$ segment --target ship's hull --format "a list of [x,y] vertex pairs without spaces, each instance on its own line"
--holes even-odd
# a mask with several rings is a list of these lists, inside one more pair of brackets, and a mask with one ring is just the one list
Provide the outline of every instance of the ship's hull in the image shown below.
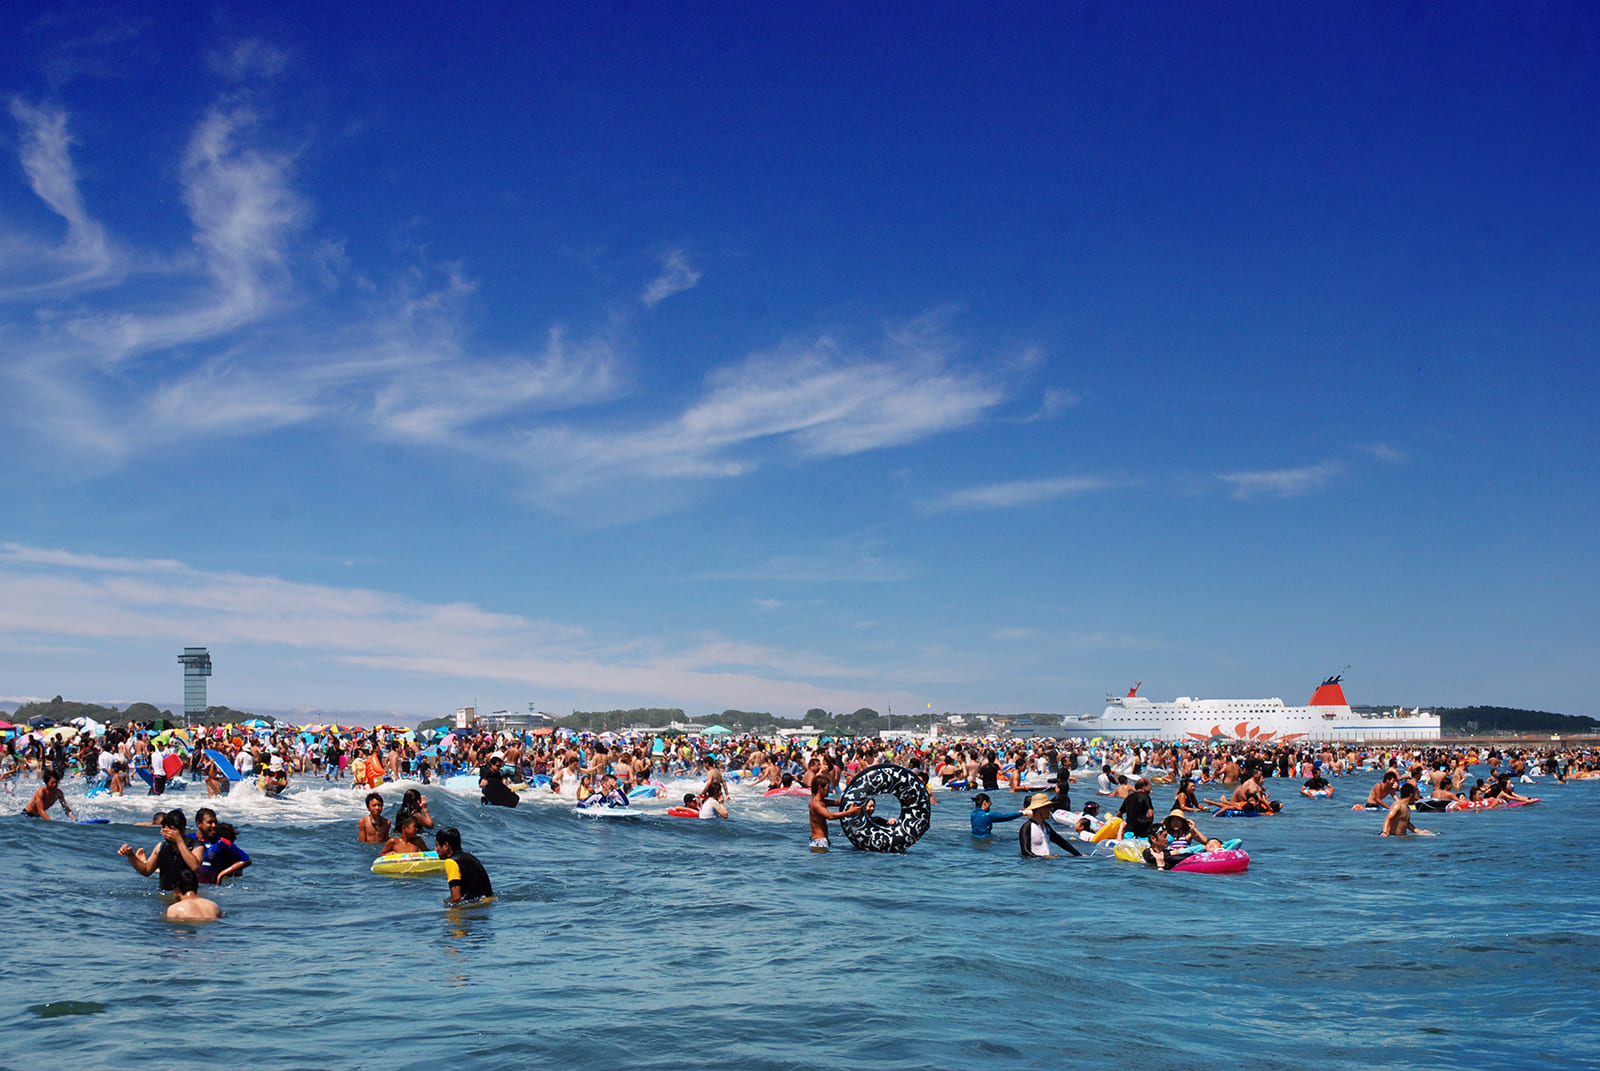
[[1438,715],[1419,712],[1382,714],[1357,713],[1344,703],[1287,708],[1280,699],[1236,700],[1205,700],[1182,698],[1170,703],[1130,696],[1111,698],[1100,716],[1066,720],[1060,730],[1068,735],[1120,739],[1185,741],[1195,743],[1219,739],[1267,744],[1311,742],[1363,743],[1368,742],[1436,740],[1441,735]]

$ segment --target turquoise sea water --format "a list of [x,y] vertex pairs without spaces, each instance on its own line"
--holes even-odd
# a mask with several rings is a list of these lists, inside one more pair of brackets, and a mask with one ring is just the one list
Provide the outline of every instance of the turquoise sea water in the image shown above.
[[[1253,865],[1244,876],[1159,873],[1113,859],[1020,860],[1011,823],[985,846],[967,836],[967,795],[940,792],[931,832],[905,856],[808,851],[805,799],[736,797],[729,822],[666,818],[663,801],[638,821],[593,819],[548,799],[502,811],[435,786],[426,789],[440,825],[454,824],[491,873],[499,898],[487,905],[447,910],[442,879],[388,879],[368,873],[375,849],[354,840],[361,795],[307,780],[278,802],[248,792],[213,802],[256,861],[244,879],[215,893],[227,917],[204,927],[164,923],[155,886],[114,854],[118,844],[155,845],[154,829],[5,818],[1,895],[8,939],[0,990],[0,1068],[241,1065],[269,1068],[596,1067],[869,1068],[1249,1067],[1600,1067],[1600,898],[1594,870],[1600,783],[1541,784],[1542,805],[1499,813],[1418,815],[1440,838],[1398,841],[1377,837],[1381,814],[1349,811],[1375,777],[1345,777],[1334,800],[1291,800],[1279,819],[1203,819],[1207,831],[1243,837]],[[68,795],[83,813],[124,823],[147,818],[157,802],[143,796],[85,801],[76,781]],[[199,786],[163,801],[189,813],[206,802]]]

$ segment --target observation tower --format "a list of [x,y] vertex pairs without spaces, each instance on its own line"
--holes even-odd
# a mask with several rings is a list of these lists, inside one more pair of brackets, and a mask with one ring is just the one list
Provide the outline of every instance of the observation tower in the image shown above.
[[186,723],[203,719],[207,708],[206,679],[212,672],[212,663],[207,647],[186,647],[177,660],[184,666],[184,711]]

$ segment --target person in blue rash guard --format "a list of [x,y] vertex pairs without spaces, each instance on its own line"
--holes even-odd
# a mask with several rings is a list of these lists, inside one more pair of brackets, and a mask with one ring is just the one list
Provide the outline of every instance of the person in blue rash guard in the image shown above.
[[973,798],[974,808],[970,816],[972,838],[989,839],[992,834],[992,823],[1013,820],[1023,817],[1023,812],[996,814],[990,812],[992,803],[991,798],[985,793],[980,793]]

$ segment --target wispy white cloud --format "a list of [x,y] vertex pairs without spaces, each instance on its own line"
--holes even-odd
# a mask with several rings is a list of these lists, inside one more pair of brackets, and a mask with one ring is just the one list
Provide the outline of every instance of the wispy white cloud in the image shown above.
[[653,308],[666,298],[698,286],[702,273],[691,265],[684,250],[674,250],[662,257],[662,272],[645,287],[640,299],[645,306]]
[[1260,496],[1290,497],[1309,493],[1322,489],[1331,479],[1344,472],[1344,466],[1336,461],[1326,461],[1315,465],[1296,468],[1215,474],[1216,478],[1229,486],[1232,498],[1243,499]]
[[[66,113],[59,108],[33,105],[15,96],[10,99],[9,110],[19,129],[19,160],[33,193],[67,224],[65,238],[54,246],[25,240],[10,234],[0,250],[0,269],[7,281],[0,285],[0,299],[34,298],[53,291],[72,290],[102,282],[118,270],[103,225],[91,218],[81,195],[71,154],[72,139]],[[25,269],[30,275],[17,282],[15,276]]]
[[325,654],[329,661],[455,679],[469,678],[575,691],[622,700],[749,706],[796,713],[814,705],[845,707],[873,698],[821,682],[860,676],[862,671],[823,656],[719,638],[700,638],[685,647],[650,636],[621,642],[599,639],[583,628],[489,611],[469,603],[428,603],[376,590],[300,583],[274,577],[200,570],[169,560],[116,558],[10,544],[0,545],[0,632],[110,643],[164,639],[180,645],[203,633],[213,646],[255,646]]
[[19,566],[47,566],[106,573],[190,573],[190,569],[180,562],[170,559],[143,559],[103,556],[73,552],[61,549],[38,548],[12,542],[0,543],[0,564]]
[[944,512],[1004,509],[1036,504],[1042,502],[1074,497],[1119,486],[1118,482],[1103,477],[1083,476],[1011,481],[957,490],[923,505],[924,512]]
[[1081,396],[1070,390],[1052,387],[1045,390],[1042,394],[1038,408],[1026,415],[1016,419],[1016,422],[1024,424],[1053,419],[1069,408],[1076,406],[1081,402]]
[[1393,464],[1404,462],[1407,458],[1405,452],[1391,445],[1382,443],[1370,443],[1362,447],[1367,453],[1378,460]]
[[207,66],[215,74],[230,81],[238,82],[253,79],[272,79],[283,73],[290,64],[290,53],[261,39],[245,39],[226,47],[212,50],[206,57]]
[[78,313],[61,320],[54,356],[114,365],[154,350],[168,350],[210,340],[262,319],[277,310],[290,291],[288,264],[291,243],[308,219],[308,205],[288,184],[294,161],[286,154],[254,150],[241,144],[241,135],[256,124],[256,116],[246,108],[215,108],[196,126],[181,164],[182,196],[193,226],[193,248],[206,282],[181,289],[175,300],[143,306],[130,302],[111,311]]
[[558,492],[625,477],[734,477],[750,472],[760,464],[762,447],[777,447],[799,457],[840,457],[904,444],[975,423],[1004,397],[1003,389],[976,373],[954,369],[937,349],[907,344],[905,335],[891,335],[885,350],[873,356],[849,351],[829,336],[806,345],[792,344],[711,373],[704,394],[677,416],[637,431],[592,432],[563,427],[539,430],[530,437],[529,455],[543,465],[546,485]]
[[1036,635],[1036,630],[1022,627],[1012,627],[999,630],[994,633],[992,638],[999,641],[1008,642],[1027,639]]
[[[12,100],[24,168],[36,195],[67,223],[57,259],[74,272],[35,273],[12,291],[35,305],[0,325],[14,357],[0,369],[19,420],[63,448],[55,455],[121,463],[137,451],[196,437],[249,435],[316,422],[337,423],[379,439],[447,449],[524,474],[528,491],[548,503],[673,496],[672,483],[747,475],[772,459],[831,459],[908,444],[980,422],[1007,396],[998,379],[958,360],[959,344],[945,331],[948,309],[884,326],[881,337],[859,346],[824,333],[715,367],[681,408],[615,428],[603,413],[575,411],[617,397],[627,389],[625,347],[630,335],[626,305],[614,305],[598,325],[553,325],[534,347],[484,347],[476,329],[482,313],[477,283],[462,265],[447,263],[375,284],[351,270],[340,244],[312,233],[313,205],[295,186],[296,154],[280,149],[251,91],[232,90],[196,121],[176,170],[190,225],[189,242],[174,250],[121,253],[78,190],[66,113]],[[212,66],[227,77],[271,77],[289,60],[264,42],[250,41],[215,53]],[[700,274],[682,250],[672,250],[640,299],[649,306],[697,284]],[[92,279],[100,286],[90,301],[63,286]],[[0,234],[0,249],[27,250],[18,236]]]

